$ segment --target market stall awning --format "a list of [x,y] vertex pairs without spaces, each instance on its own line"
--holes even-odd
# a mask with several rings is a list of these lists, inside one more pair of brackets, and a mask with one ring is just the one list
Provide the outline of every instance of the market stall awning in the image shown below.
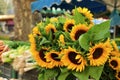
[[38,1],[32,2],[31,7],[33,13],[35,10],[39,10],[39,11],[43,9],[41,8],[48,7],[50,8],[51,7],[59,8],[67,10],[71,10],[76,7],[80,6],[81,7],[85,7],[89,9],[92,13],[97,13],[106,11],[106,5],[96,1],[92,0],[82,0],[78,2],[77,0],[72,0],[71,3],[67,3],[66,1],[62,0],[36,0]]
[[75,4],[77,6],[85,7],[89,9],[92,13],[98,13],[106,11],[106,5],[100,2],[98,2],[94,0],[83,0],[80,2],[76,2],[72,4]]
[[61,0],[38,0],[31,3],[31,5],[32,12],[33,12],[37,10],[39,11],[43,9],[42,8],[46,7],[50,7],[54,4],[58,4],[58,6],[61,2]]

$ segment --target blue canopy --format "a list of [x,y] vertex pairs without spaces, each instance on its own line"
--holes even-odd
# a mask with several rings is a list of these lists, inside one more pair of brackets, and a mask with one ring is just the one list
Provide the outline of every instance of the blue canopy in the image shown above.
[[80,2],[76,2],[76,1],[73,3],[74,5],[88,8],[92,13],[98,13],[106,11],[107,9],[105,4],[92,0],[83,0]]
[[54,4],[58,4],[58,6],[61,2],[61,0],[38,0],[31,3],[31,5],[32,12],[33,12],[37,10],[39,11],[43,9],[42,8],[46,7],[50,7]]
[[52,7],[59,8],[67,10],[72,10],[74,8],[76,7],[74,6],[78,7],[79,6],[88,8],[92,13],[97,13],[101,12],[106,11],[106,5],[103,4],[96,1],[90,0],[83,0],[79,2],[76,0],[72,0],[71,4],[70,2],[69,4],[64,1],[60,0],[38,0],[34,2],[32,2],[31,7],[33,13],[35,10],[39,10],[39,12],[42,8],[47,7]]

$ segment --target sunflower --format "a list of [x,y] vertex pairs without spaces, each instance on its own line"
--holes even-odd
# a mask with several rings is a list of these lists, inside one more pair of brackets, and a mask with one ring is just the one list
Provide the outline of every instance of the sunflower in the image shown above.
[[110,42],[110,38],[109,38],[103,43],[107,46],[106,47],[111,49],[112,51],[112,47]]
[[[86,8],[84,8],[78,7],[77,10],[78,12],[82,14],[82,15],[86,17],[86,19],[85,19],[87,23],[90,27],[94,25],[92,24],[94,24],[92,20],[93,20],[93,14],[90,12],[91,11]],[[73,9],[72,11],[73,15],[75,13],[75,9]]]
[[72,28],[75,24],[75,21],[71,19],[67,19],[65,23],[64,24],[63,28],[66,32],[70,32]]
[[47,62],[45,56],[45,52],[48,50],[44,49],[39,50],[41,51],[33,50],[32,49],[32,53],[34,58],[38,64],[39,66],[47,68],[53,68],[54,66],[49,63],[51,62]]
[[70,47],[67,49],[65,49],[62,51],[63,55],[61,59],[61,61],[65,64],[63,65],[67,66],[68,69],[77,70],[75,71],[80,71],[80,72],[84,70],[85,69],[85,65],[87,65],[86,60],[81,56],[79,52],[78,52],[74,49]]
[[32,54],[39,66],[48,68],[52,68],[52,64],[51,66],[48,61],[47,63],[45,57],[44,59],[45,54],[43,53],[48,49],[42,49],[39,51],[36,50],[36,42],[34,37],[33,34],[30,34],[29,36],[29,40],[31,44],[30,49],[30,50],[32,53]]
[[117,80],[120,80],[120,71],[118,70],[117,70],[115,78],[116,76]]
[[31,43],[30,48],[31,52],[35,50],[36,48],[36,42],[33,34],[29,34],[29,42]]
[[111,59],[109,59],[109,65],[112,69],[116,70],[120,69],[120,58],[116,57],[111,57]]
[[113,56],[120,57],[120,52],[116,51],[112,51],[110,54],[112,55],[110,56]]
[[113,51],[111,53],[112,56],[120,56],[120,52],[115,41],[113,41],[111,42],[113,47]]
[[29,34],[28,36],[29,38],[29,42],[35,44],[35,40],[33,34]]
[[60,59],[59,56],[60,54],[61,53],[53,50],[49,52],[47,52],[45,57],[48,62],[50,62],[51,65],[55,67],[59,67],[64,65],[63,64]]
[[104,64],[107,60],[109,56],[109,54],[111,51],[112,50],[107,47],[106,46],[104,43],[100,43],[98,44],[97,44],[89,49],[88,60],[90,61],[90,65],[93,66],[99,66]]
[[113,46],[114,51],[119,51],[119,50],[115,41],[113,39],[112,42],[111,42]]
[[40,35],[40,32],[37,26],[35,27],[34,27],[32,31],[34,33],[32,34],[39,35]]
[[50,23],[45,27],[46,32],[49,33],[50,31],[50,29],[53,33],[56,32],[56,29],[54,25]]
[[71,32],[70,35],[73,41],[74,39],[74,41],[77,40],[78,40],[81,35],[85,33],[89,30],[89,26],[88,28],[87,26],[83,24],[78,24],[80,25],[75,25],[77,26],[73,27]]
[[60,43],[65,44],[64,35],[62,33],[59,37],[59,39]]

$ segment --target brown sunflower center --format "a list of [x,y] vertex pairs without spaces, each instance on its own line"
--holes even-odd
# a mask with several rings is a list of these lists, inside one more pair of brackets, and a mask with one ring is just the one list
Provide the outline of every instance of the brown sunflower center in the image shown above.
[[84,30],[77,30],[77,32],[75,34],[75,40],[78,40],[80,35],[84,34],[86,31]]
[[51,55],[52,59],[56,61],[60,61],[60,59],[58,59],[58,55],[54,53],[51,53]]
[[120,72],[118,72],[118,76],[120,79]]
[[46,61],[45,54],[43,53],[47,50],[44,49],[42,49],[39,51],[39,55],[40,59],[44,61],[45,63]]
[[40,36],[39,32],[38,34],[37,32],[37,36]]
[[72,24],[68,24],[67,26],[68,32],[70,32],[72,28],[73,25],[74,27],[74,24],[70,23]]
[[112,60],[110,63],[113,67],[117,67],[118,65],[117,61],[116,60]]
[[51,32],[54,33],[54,29],[51,29]]
[[69,52],[68,57],[71,62],[75,64],[80,65],[81,63],[82,62],[78,62],[79,60],[80,59],[75,59],[78,54],[74,52]]
[[103,49],[101,48],[96,48],[93,54],[93,59],[98,59],[100,56],[101,58],[101,56],[103,53]]
[[52,39],[56,38],[55,37],[54,33],[55,33],[54,29],[51,29],[52,35]]

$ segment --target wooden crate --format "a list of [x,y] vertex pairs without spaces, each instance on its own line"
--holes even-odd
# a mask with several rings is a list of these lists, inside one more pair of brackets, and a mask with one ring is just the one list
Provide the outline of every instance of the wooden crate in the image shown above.
[[25,80],[38,80],[38,75],[39,71],[35,69],[34,69],[32,70],[31,70],[23,74],[22,79]]
[[10,64],[1,64],[0,67],[1,74],[0,75],[2,77],[4,77],[8,79],[13,78],[17,78],[18,76],[17,77],[18,73],[18,72],[15,71]]

